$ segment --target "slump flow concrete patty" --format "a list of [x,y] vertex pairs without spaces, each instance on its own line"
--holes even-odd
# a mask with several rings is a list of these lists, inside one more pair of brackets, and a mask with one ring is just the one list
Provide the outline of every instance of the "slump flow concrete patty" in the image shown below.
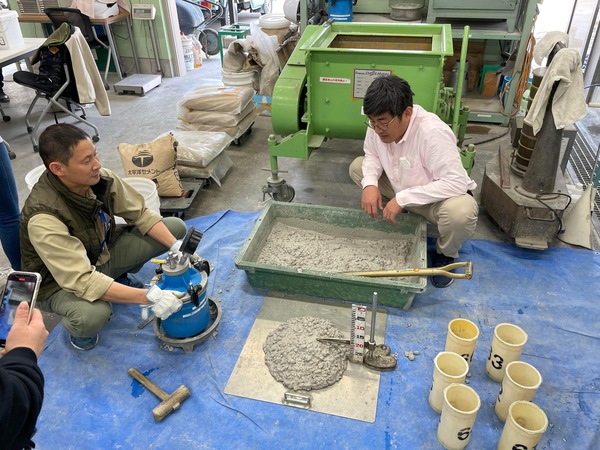
[[263,349],[265,354],[265,362],[270,372],[275,379],[289,389],[296,391],[321,389],[334,384],[342,377],[347,367],[349,346],[345,345],[324,343],[318,342],[316,338],[342,338],[341,334],[331,321],[308,316],[290,319],[281,325],[267,336]]

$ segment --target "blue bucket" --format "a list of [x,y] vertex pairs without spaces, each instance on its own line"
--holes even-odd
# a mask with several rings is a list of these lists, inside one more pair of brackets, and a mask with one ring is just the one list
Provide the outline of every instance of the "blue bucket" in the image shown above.
[[182,292],[187,292],[190,281],[194,286],[202,282],[204,286],[199,294],[199,305],[196,307],[189,296],[185,299],[181,309],[166,319],[161,322],[162,327],[167,336],[174,338],[189,338],[197,335],[201,333],[208,327],[210,320],[210,315],[209,302],[206,293],[206,280],[202,278],[202,274],[193,268],[189,268],[186,272],[181,275],[175,276],[163,276],[163,280],[157,283],[160,288]]
[[334,4],[329,3],[328,8],[328,18],[333,19],[337,22],[352,22],[353,17],[352,8],[352,0],[335,0]]

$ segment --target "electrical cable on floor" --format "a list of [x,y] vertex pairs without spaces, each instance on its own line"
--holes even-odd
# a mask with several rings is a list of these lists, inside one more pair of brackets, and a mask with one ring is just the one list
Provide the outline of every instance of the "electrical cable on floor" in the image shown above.
[[217,380],[216,372],[210,355],[210,351],[206,351],[206,353],[213,377],[209,375],[209,379],[214,385],[217,391],[226,404],[224,404],[215,399],[216,398],[211,397],[213,401],[222,406],[238,413],[247,418],[251,422],[264,432],[268,434],[267,430],[260,425],[260,424],[247,414],[242,411],[231,404],[229,400],[224,394],[221,389]]
[[127,69],[126,69],[122,67],[122,70],[124,74],[129,74],[133,73],[134,67],[135,67],[135,63],[131,63],[128,71]]
[[499,139],[509,134],[510,130],[511,129],[507,129],[504,133],[479,142],[475,142],[471,144],[476,145],[474,146],[480,145],[491,142],[495,140]]
[[216,285],[217,287],[217,277],[216,275],[220,272],[216,272],[218,267],[219,267],[219,262],[220,246],[217,242],[216,256],[216,260],[214,264],[215,269],[211,271],[213,275],[211,279],[212,281],[211,293],[210,296],[214,298],[214,290]]
[[537,194],[535,198],[538,202],[544,206],[555,215],[555,217],[559,224],[559,227],[554,237],[564,243],[558,236],[559,234],[564,233],[562,220],[556,210],[542,200],[542,196],[546,196],[545,200],[552,200],[557,198],[563,196],[568,198],[568,202],[564,210],[568,208],[572,200],[571,196],[567,194],[558,192],[552,192],[546,193]]

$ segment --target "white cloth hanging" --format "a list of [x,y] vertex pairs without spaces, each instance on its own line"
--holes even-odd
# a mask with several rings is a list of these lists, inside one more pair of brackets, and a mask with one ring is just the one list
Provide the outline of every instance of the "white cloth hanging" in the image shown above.
[[547,105],[554,82],[560,81],[552,100],[552,112],[556,129],[563,129],[586,116],[586,105],[583,87],[583,79],[581,57],[577,50],[565,48],[558,51],[555,55],[543,78],[534,98],[528,113],[524,120],[533,128],[534,136],[541,129]]
[[85,104],[94,103],[99,113],[103,116],[107,116],[111,115],[111,111],[109,99],[105,89],[103,80],[100,74],[95,61],[94,56],[79,28],[74,27],[74,31],[65,44],[69,51],[80,103]]
[[553,31],[546,34],[540,41],[536,43],[533,54],[534,60],[538,65],[542,65],[543,61],[550,53],[553,49],[557,43],[563,43],[565,47],[568,47],[569,41],[569,37],[566,33],[559,31]]

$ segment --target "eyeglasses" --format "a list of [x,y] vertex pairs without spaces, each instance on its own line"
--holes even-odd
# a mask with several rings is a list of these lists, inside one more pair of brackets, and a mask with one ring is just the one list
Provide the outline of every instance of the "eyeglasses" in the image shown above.
[[388,122],[386,123],[381,123],[375,122],[370,119],[366,120],[365,123],[368,127],[375,130],[378,129],[384,132],[388,129],[389,125],[393,122],[399,117],[397,116],[393,116],[395,117]]

